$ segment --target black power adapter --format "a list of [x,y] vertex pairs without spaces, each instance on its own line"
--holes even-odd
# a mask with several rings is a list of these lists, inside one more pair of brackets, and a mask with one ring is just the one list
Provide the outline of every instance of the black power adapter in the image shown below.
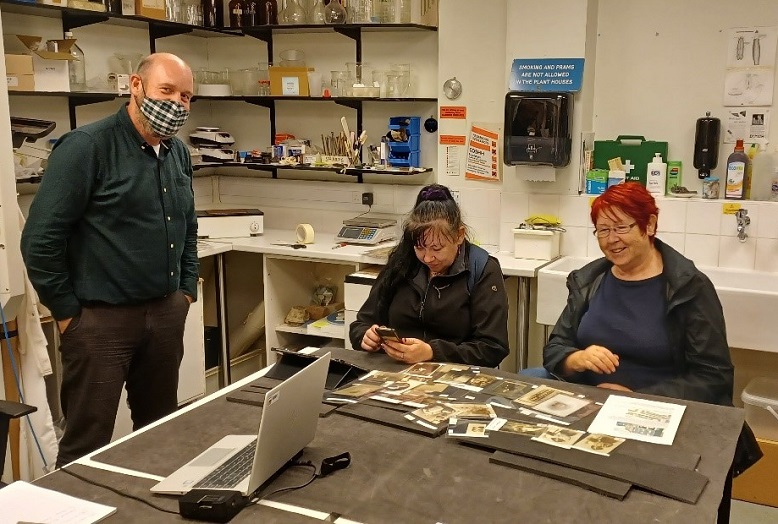
[[203,521],[224,523],[229,521],[247,505],[248,498],[243,496],[240,492],[236,491],[221,490],[193,489],[179,499],[179,514],[186,518]]
[[372,192],[365,192],[361,194],[361,200],[363,205],[372,206],[374,201],[373,196],[374,196]]

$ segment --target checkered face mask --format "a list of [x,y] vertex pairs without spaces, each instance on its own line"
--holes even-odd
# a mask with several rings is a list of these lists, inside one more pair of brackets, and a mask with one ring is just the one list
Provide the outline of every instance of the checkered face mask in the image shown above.
[[182,128],[189,116],[189,112],[182,103],[171,100],[154,99],[144,95],[140,108],[141,113],[148,119],[151,129],[160,137],[164,139],[173,137]]

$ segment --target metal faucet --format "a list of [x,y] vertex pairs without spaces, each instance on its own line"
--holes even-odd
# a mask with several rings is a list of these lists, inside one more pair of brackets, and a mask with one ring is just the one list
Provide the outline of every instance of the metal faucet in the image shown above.
[[746,232],[746,227],[750,224],[751,220],[748,214],[747,209],[740,209],[736,211],[735,215],[737,222],[737,235],[740,242],[745,242],[748,236]]

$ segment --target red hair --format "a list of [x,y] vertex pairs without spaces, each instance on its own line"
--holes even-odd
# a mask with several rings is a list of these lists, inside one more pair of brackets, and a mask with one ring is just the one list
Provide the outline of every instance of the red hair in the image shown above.
[[601,214],[606,213],[612,208],[617,208],[634,219],[641,232],[645,234],[650,216],[656,214],[658,220],[659,209],[654,198],[641,183],[634,182],[629,182],[609,187],[605,192],[596,198],[592,204],[590,216],[593,223],[596,227],[597,220]]

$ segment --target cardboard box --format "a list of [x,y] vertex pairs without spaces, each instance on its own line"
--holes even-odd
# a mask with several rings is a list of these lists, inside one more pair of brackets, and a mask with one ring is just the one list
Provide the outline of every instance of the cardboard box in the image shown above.
[[28,35],[4,35],[5,50],[10,54],[31,56],[34,78],[34,91],[43,91],[70,92],[68,63],[73,59],[69,49],[75,44],[75,39],[63,40],[51,40],[47,42],[56,42],[58,51],[50,51],[41,37]]
[[121,15],[135,15],[136,11],[135,0],[121,0]]
[[421,0],[420,15],[420,24],[437,27],[439,19],[439,0]]
[[778,492],[774,480],[775,472],[778,468],[778,442],[757,438],[758,443],[764,455],[757,463],[733,480],[732,498],[753,503],[778,507]]
[[34,91],[35,87],[32,56],[27,55],[5,54],[5,62],[7,74],[7,85],[9,91]]
[[305,68],[285,67],[271,66],[269,69],[271,88],[270,96],[309,96],[308,72],[313,69]]
[[166,19],[166,7],[165,0],[135,0],[135,14],[141,16],[149,18],[164,20]]

